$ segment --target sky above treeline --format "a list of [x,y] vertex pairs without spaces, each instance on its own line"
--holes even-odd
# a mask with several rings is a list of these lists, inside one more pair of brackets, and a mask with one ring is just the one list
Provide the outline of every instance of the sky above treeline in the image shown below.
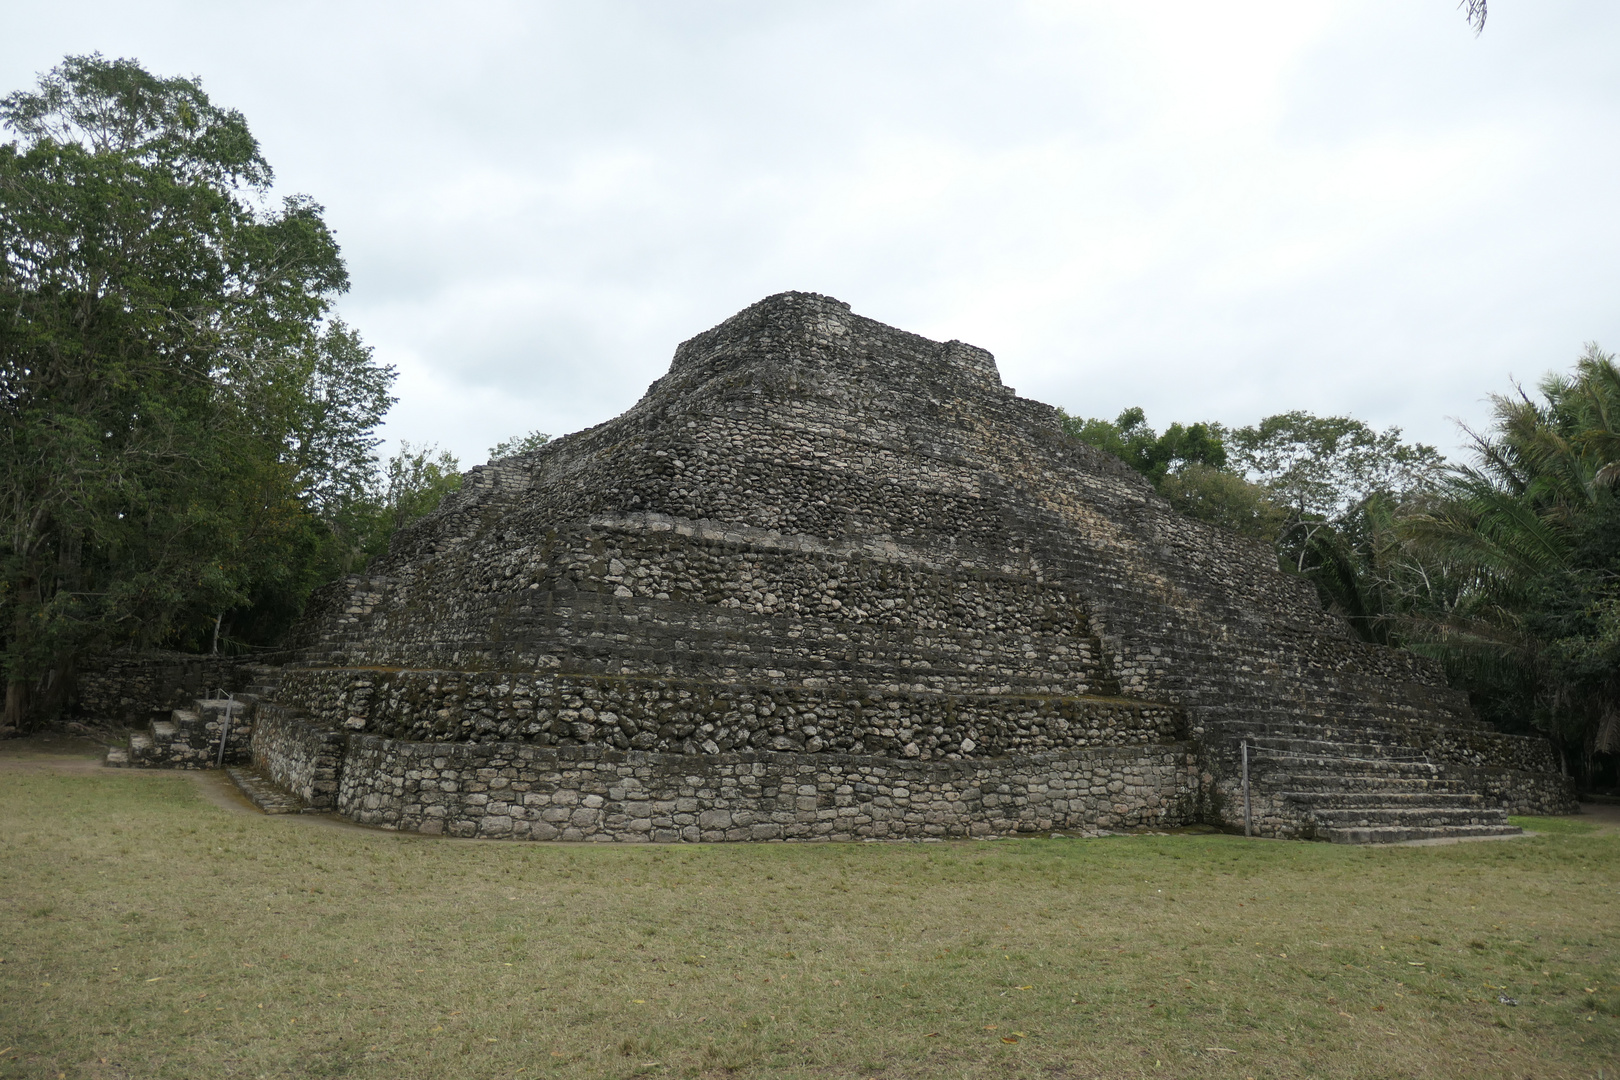
[[790,289],[828,293],[886,324],[991,349],[1009,386],[1080,415],[1109,417],[1140,404],[1154,425],[1211,419],[1239,425],[1289,408],[1355,416],[1457,452],[1457,421],[1483,422],[1487,395],[1568,367],[1589,340],[1620,351],[1620,63],[1620,5],[1610,0],[1496,0],[1477,38],[1452,0],[1010,2],[933,0],[594,0],[590,3],[59,3],[10,6],[0,38],[0,93],[26,87],[69,52],[136,58],[155,74],[196,76],[217,103],[244,111],[277,175],[277,193],[306,192],[325,206],[353,276],[339,311],[401,375],[387,438],[437,443],[475,465],[500,438],[534,429],[561,435],[627,409],[667,367],[675,345],[768,294]]

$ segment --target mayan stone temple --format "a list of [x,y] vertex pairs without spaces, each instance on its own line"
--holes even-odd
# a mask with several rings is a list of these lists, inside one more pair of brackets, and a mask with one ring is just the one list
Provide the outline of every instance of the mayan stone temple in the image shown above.
[[[1488,730],[1429,660],[1356,640],[1303,580],[1282,573],[1269,547],[1179,515],[1121,462],[1063,435],[1054,408],[1015,396],[987,351],[955,341],[939,343],[861,317],[830,297],[791,292],[768,298],[679,346],[669,371],[624,415],[528,454],[471,470],[461,491],[402,535],[370,571],[317,592],[285,665],[253,676],[257,697],[241,696],[240,782],[265,807],[323,809],[385,828],[478,837],[612,841],[942,838],[1166,828],[1201,822],[1267,836],[1365,842],[1513,832],[1507,813],[1570,813],[1575,796],[1544,742]],[[178,761],[221,731],[217,702],[177,712],[130,751],[133,761]]]

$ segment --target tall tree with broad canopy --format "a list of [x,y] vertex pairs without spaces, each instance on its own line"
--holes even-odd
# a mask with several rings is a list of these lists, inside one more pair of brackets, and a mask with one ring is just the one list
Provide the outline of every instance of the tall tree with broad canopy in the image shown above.
[[195,79],[156,77],[135,62],[71,56],[27,90],[0,98],[0,120],[18,139],[0,145],[0,628],[6,689],[4,726],[21,727],[59,702],[78,655],[109,644],[157,645],[253,602],[255,593],[306,591],[323,543],[319,517],[362,493],[375,442],[370,433],[390,404],[391,370],[376,366],[354,332],[325,318],[349,280],[321,207],[303,195],[270,202],[273,174],[240,112],[215,106]]

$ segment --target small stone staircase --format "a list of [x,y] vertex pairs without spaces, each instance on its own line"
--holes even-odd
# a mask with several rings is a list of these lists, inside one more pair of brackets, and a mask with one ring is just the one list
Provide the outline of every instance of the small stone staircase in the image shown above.
[[103,764],[110,767],[210,769],[220,766],[220,734],[229,716],[229,732],[225,738],[224,766],[228,776],[247,799],[265,814],[313,812],[304,802],[263,775],[251,763],[250,739],[260,703],[271,701],[280,684],[280,668],[264,665],[252,668],[252,681],[248,691],[230,696],[195,699],[189,705],[173,709],[167,717],[151,720],[146,731],[131,732],[128,746],[109,748]]
[[248,800],[262,812],[269,815],[322,812],[308,806],[294,795],[272,781],[252,766],[226,768],[226,772],[237,787]]
[[132,732],[128,748],[114,747],[107,752],[105,764],[114,767],[137,767],[198,769],[215,767],[219,759],[221,738],[224,732],[224,760],[230,764],[248,760],[253,714],[257,699],[253,695],[243,694],[231,697],[194,699],[188,706],[173,709],[166,718],[150,720],[146,732]]
[[1292,720],[1251,721],[1218,733],[1220,755],[1231,767],[1219,785],[1228,808],[1222,817],[1229,823],[1242,823],[1241,766],[1243,742],[1248,742],[1251,811],[1255,835],[1324,840],[1341,843],[1389,843],[1414,840],[1518,835],[1521,830],[1507,822],[1507,810],[1468,789],[1462,780],[1448,777],[1444,766],[1430,762],[1422,752],[1402,745],[1392,729],[1371,725],[1348,725]]
[[281,686],[282,680],[282,667],[268,664],[255,664],[245,667],[251,676],[246,692],[257,700],[269,701],[274,699]]

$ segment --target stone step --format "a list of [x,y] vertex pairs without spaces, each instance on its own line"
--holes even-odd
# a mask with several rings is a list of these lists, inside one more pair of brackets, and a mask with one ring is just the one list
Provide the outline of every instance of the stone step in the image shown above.
[[1461,839],[1520,835],[1523,831],[1514,825],[1494,824],[1437,826],[1320,827],[1317,831],[1317,838],[1337,843],[1376,844],[1428,839]]
[[1442,732],[1449,727],[1464,727],[1473,731],[1474,724],[1421,724],[1403,719],[1340,721],[1305,721],[1296,717],[1274,721],[1216,722],[1209,727],[1209,737],[1238,743],[1244,740],[1271,740],[1275,738],[1321,738],[1330,742],[1372,742],[1390,746],[1411,746],[1413,738]]
[[1250,776],[1293,774],[1311,776],[1366,776],[1432,778],[1442,775],[1442,768],[1428,763],[1403,761],[1393,759],[1366,761],[1355,761],[1318,757],[1303,757],[1284,760],[1278,759],[1250,761]]
[[1238,749],[1245,740],[1252,746],[1274,746],[1295,742],[1302,742],[1333,746],[1366,745],[1383,749],[1419,752],[1412,744],[1413,728],[1407,725],[1385,727],[1366,724],[1325,725],[1292,722],[1273,726],[1247,725],[1239,729],[1223,729],[1213,734],[1223,748]]
[[[146,731],[131,733],[126,763],[131,766],[187,769],[212,768],[216,759],[219,724],[214,724],[212,733],[197,712],[176,708],[167,719],[150,720]],[[239,754],[245,751],[249,728],[239,727],[229,749]]]
[[1453,808],[1441,807],[1385,807],[1315,808],[1310,811],[1310,816],[1319,826],[1332,827],[1430,826],[1498,824],[1505,823],[1506,813],[1500,808],[1474,807]]
[[227,767],[226,772],[244,796],[265,814],[286,814],[311,812],[300,799],[275,783],[255,768],[247,767]]
[[214,723],[229,710],[235,723],[249,716],[258,699],[256,695],[242,693],[230,698],[199,698],[194,701],[193,710]]
[[1354,775],[1335,772],[1304,772],[1294,771],[1251,775],[1251,783],[1270,791],[1375,792],[1408,793],[1433,792],[1465,792],[1469,789],[1464,781],[1442,776]]
[[1239,737],[1245,734],[1298,734],[1352,731],[1368,731],[1386,734],[1404,733],[1413,730],[1431,730],[1441,726],[1431,721],[1426,724],[1417,724],[1395,717],[1360,716],[1335,718],[1330,716],[1310,717],[1290,713],[1268,716],[1250,716],[1241,721],[1219,720],[1210,725],[1212,730]]
[[1388,735],[1404,736],[1410,733],[1430,733],[1448,728],[1480,730],[1482,722],[1436,701],[1413,706],[1391,703],[1372,703],[1353,697],[1322,703],[1307,712],[1293,710],[1277,711],[1274,703],[1259,698],[1248,702],[1233,700],[1226,715],[1241,718],[1209,720],[1205,730],[1242,735],[1247,732],[1301,730],[1338,731],[1362,729]]
[[152,738],[149,734],[141,732],[131,732],[127,758],[129,764],[137,765],[145,763],[151,758],[154,748],[154,743]]
[[1446,791],[1420,792],[1390,791],[1287,791],[1280,793],[1283,799],[1311,808],[1329,808],[1346,809],[1358,807],[1441,807],[1460,808],[1483,807],[1488,805],[1483,796],[1474,793]]
[[127,748],[111,747],[106,752],[104,759],[104,767],[128,767],[130,763],[129,754]]
[[280,688],[282,679],[281,668],[267,665],[253,665],[248,668],[249,678],[247,693],[258,699],[273,698]]
[[[1393,747],[1375,743],[1339,741],[1324,739],[1288,738],[1271,738],[1262,743],[1250,743],[1251,768],[1258,761],[1274,761],[1284,757],[1292,759],[1300,755],[1324,759],[1386,761],[1427,763],[1427,759],[1421,752],[1405,747]],[[1241,746],[1233,752],[1241,760]]]
[[1413,730],[1406,725],[1385,727],[1359,723],[1355,724],[1327,725],[1292,722],[1273,726],[1246,726],[1242,729],[1222,731],[1220,738],[1235,746],[1246,740],[1253,744],[1271,744],[1279,741],[1300,740],[1324,742],[1329,744],[1364,743],[1387,747],[1408,747]]
[[234,702],[227,699],[197,699],[194,712],[200,718],[192,729],[191,742],[197,746],[217,747],[227,713],[230,717],[230,734],[228,740],[231,745],[246,741],[251,731],[257,699],[246,699],[239,695]]

